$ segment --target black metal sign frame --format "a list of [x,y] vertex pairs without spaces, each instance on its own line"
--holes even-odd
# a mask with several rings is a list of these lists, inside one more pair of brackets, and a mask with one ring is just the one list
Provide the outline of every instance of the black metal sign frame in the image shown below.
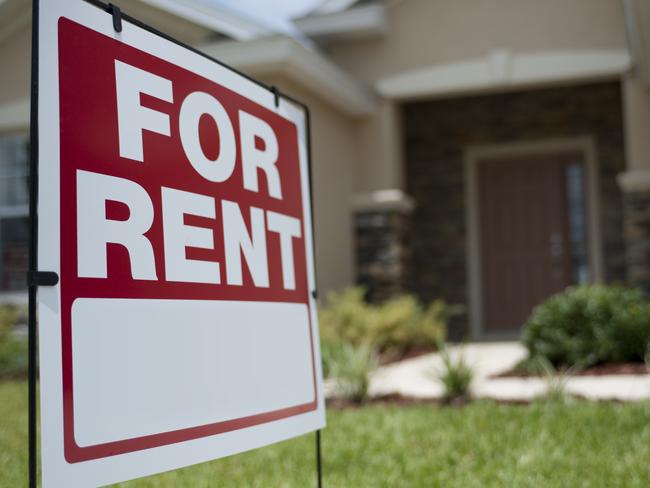
[[[60,279],[55,272],[39,270],[38,265],[38,159],[39,155],[38,136],[38,112],[39,90],[38,82],[39,56],[39,0],[32,0],[31,79],[29,186],[29,253],[27,279],[28,291],[28,474],[29,488],[37,488],[37,368],[37,296],[38,288],[44,286],[55,286]],[[102,10],[113,17],[113,27],[119,33],[122,29],[122,22],[125,21],[178,45],[215,63],[262,87],[272,93],[277,107],[281,97],[302,108],[305,116],[308,173],[312,236],[314,236],[313,182],[311,138],[311,117],[309,108],[306,104],[283,92],[279,88],[256,79],[181,41],[174,38],[139,20],[126,14],[116,5],[98,0],[77,0],[88,3]],[[318,488],[322,488],[321,430],[316,430],[315,435],[316,479]],[[316,275],[315,254],[315,239],[312,239],[314,261],[313,266],[315,279]],[[312,294],[317,299],[317,290],[313,289]]]

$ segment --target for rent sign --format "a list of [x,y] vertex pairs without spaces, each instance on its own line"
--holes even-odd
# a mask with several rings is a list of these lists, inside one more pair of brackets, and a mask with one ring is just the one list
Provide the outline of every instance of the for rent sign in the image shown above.
[[45,486],[83,486],[113,482],[220,457],[318,429],[324,425],[317,326],[313,298],[314,282],[305,117],[303,109],[281,97],[277,107],[272,92],[197,54],[127,22],[116,33],[110,14],[83,1],[42,1],[39,16],[39,268],[59,272],[60,284],[39,291],[43,473]]

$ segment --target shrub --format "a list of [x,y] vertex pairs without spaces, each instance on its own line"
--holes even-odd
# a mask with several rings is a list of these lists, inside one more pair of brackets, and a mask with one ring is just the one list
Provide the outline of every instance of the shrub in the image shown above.
[[440,348],[440,353],[442,361],[442,367],[435,371],[437,378],[442,382],[444,389],[444,398],[449,401],[453,401],[461,399],[468,399],[471,395],[471,385],[474,377],[474,373],[472,368],[466,361],[462,352],[460,352],[455,360],[453,360],[446,346],[442,345]]
[[587,285],[570,288],[550,298],[535,309],[525,325],[522,334],[522,341],[529,351],[529,358],[544,357],[554,366],[574,366],[582,368],[606,362],[643,361],[650,339],[650,305],[640,290],[630,289],[617,286]]
[[353,344],[360,344],[369,340],[366,332],[369,328],[368,324],[375,321],[375,310],[367,306],[364,300],[364,291],[361,287],[343,289],[339,292],[330,292],[327,297],[327,305],[319,308],[319,322],[320,334],[323,341],[335,344],[341,342],[347,342]]
[[356,346],[342,342],[335,350],[330,373],[335,379],[337,396],[359,403],[363,402],[367,398],[370,381],[370,376],[377,367],[378,361],[375,351],[367,344]]
[[327,296],[327,305],[320,310],[319,317],[321,335],[324,343],[347,343],[357,346],[368,344],[382,353],[394,353],[401,354],[414,347],[433,347],[445,338],[448,318],[455,312],[455,308],[447,305],[441,300],[436,300],[427,307],[422,307],[415,298],[409,295],[404,295],[388,300],[381,304],[369,304],[364,300],[365,290],[359,286],[332,293]]
[[0,306],[0,377],[9,377],[24,376],[27,371],[27,339],[24,337],[16,337],[14,333],[14,327],[21,317],[23,312],[19,307],[13,306]]

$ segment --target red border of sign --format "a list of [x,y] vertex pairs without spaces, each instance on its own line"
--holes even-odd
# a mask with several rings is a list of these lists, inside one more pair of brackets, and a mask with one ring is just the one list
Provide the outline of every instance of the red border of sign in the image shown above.
[[[61,319],[62,348],[63,425],[64,457],[70,463],[75,463],[173,444],[263,424],[317,410],[318,406],[318,395],[312,322],[312,306],[308,295],[305,302],[295,302],[291,300],[269,300],[280,302],[306,304],[308,308],[312,374],[314,397],[312,401],[307,403],[229,420],[164,432],[82,447],[76,443],[74,428],[74,389],[72,367],[72,308],[76,299],[83,298],[115,298],[138,299],[132,296],[119,296],[121,293],[111,293],[110,296],[101,297],[93,296],[76,296],[62,312]],[[304,216],[301,222],[304,236],[305,226]],[[301,174],[305,169],[301,163],[299,167]],[[228,296],[228,300],[244,300]],[[64,278],[61,283],[61,289],[65,286]],[[61,241],[61,254],[65,247]],[[63,242],[64,234],[59,237]],[[168,63],[175,64],[167,60],[163,60]],[[185,300],[193,298],[185,297]]]
[[[254,426],[316,410],[318,403],[311,311],[311,305],[307,303],[309,314],[309,323],[311,354],[312,374],[314,389],[314,398],[312,402],[244,417],[198,426],[106,443],[82,447],[77,444],[74,438],[74,420],[73,387],[69,393],[71,398],[64,399],[64,454],[67,461],[73,463],[102,458],[191,440]],[[63,345],[63,363],[72,364],[71,328],[64,328]],[[70,376],[69,380],[72,387],[72,372],[70,367],[68,372]],[[71,318],[68,312],[67,321]]]

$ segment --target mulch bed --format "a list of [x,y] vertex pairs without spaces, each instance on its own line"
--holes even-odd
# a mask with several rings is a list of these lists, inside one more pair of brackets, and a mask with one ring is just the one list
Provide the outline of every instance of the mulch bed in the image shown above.
[[384,366],[385,365],[409,359],[412,359],[423,355],[432,353],[437,351],[437,349],[433,347],[414,347],[402,352],[396,353],[385,353],[380,355],[380,365]]
[[[565,371],[560,370],[557,372],[571,376],[592,376],[615,375],[644,375],[648,374],[648,369],[645,363],[638,362],[636,363],[608,363],[590,367],[581,370]],[[518,377],[520,378],[545,376],[538,373],[520,369],[514,369],[492,376],[494,378]]]
[[[451,401],[440,398],[420,398],[408,397],[397,394],[390,394],[377,397],[368,398],[364,402],[360,403],[342,398],[330,398],[326,399],[326,405],[328,409],[338,410],[349,409],[357,409],[369,406],[395,406],[399,407],[418,406],[426,405],[439,407],[443,406],[460,408],[470,404],[473,400],[470,398],[459,398]],[[528,400],[510,400],[496,399],[491,401],[501,404],[514,405],[526,405],[532,402]]]
[[426,405],[439,406],[447,403],[440,399],[406,397],[399,394],[391,394],[368,398],[361,403],[343,398],[330,398],[326,399],[327,408],[338,410],[343,409],[356,409],[372,405],[397,406],[403,406]]

